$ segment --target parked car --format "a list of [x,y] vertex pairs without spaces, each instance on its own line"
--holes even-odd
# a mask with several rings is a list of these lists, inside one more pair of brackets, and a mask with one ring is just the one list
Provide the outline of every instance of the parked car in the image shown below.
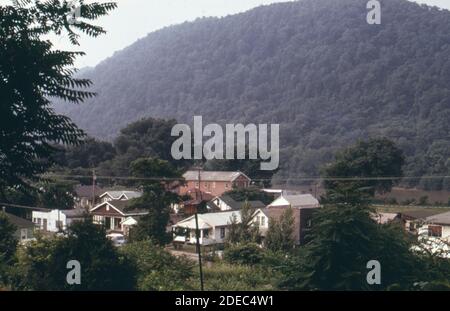
[[127,243],[126,242],[125,236],[123,234],[113,233],[112,234],[108,234],[106,237],[111,240],[114,246],[118,247],[122,246]]

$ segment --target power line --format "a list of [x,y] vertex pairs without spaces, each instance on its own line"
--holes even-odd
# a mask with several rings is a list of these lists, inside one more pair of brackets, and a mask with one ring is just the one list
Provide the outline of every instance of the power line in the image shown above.
[[[423,176],[383,176],[361,177],[356,176],[352,177],[322,177],[318,176],[295,178],[285,178],[281,179],[275,178],[276,181],[367,181],[400,180],[423,179],[450,179],[450,176],[438,175],[427,175]],[[122,176],[118,176],[96,175],[96,179],[118,179],[122,180],[145,181],[185,181],[185,178],[154,177],[144,177]],[[56,174],[47,174],[41,176],[45,177],[56,178],[60,179],[71,178],[71,179],[92,178],[92,175],[78,175]],[[273,178],[255,178],[251,181],[271,181]]]

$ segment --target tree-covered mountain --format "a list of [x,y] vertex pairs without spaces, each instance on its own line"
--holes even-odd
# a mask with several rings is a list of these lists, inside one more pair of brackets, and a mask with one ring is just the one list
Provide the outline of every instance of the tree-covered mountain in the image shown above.
[[[143,117],[161,117],[191,123],[194,115],[202,115],[205,122],[280,123],[281,168],[279,176],[293,180],[306,176],[317,176],[321,165],[331,160],[335,150],[352,143],[361,138],[384,136],[393,139],[403,151],[407,160],[405,171],[408,176],[427,175],[450,175],[450,12],[402,0],[382,0],[382,25],[369,25],[366,20],[368,0],[304,0],[296,2],[277,4],[257,8],[244,13],[220,18],[204,18],[154,32],[106,60],[83,75],[93,80],[98,97],[76,107],[58,107],[89,133],[100,138],[112,138],[127,124]],[[438,179],[422,179],[421,184],[435,188],[450,188],[450,180]]]

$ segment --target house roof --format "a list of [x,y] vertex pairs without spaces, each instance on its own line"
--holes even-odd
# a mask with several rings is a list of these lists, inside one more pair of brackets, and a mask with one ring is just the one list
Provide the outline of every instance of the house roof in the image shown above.
[[22,228],[32,228],[36,225],[34,223],[30,221],[12,214],[4,212],[0,212],[0,213],[4,213],[8,219],[10,223],[14,224],[17,228],[21,229]]
[[65,210],[60,211],[67,216],[65,217],[67,218],[81,218],[85,216],[86,212],[86,210],[79,208],[75,209]]
[[[238,171],[200,171],[200,177],[201,181],[227,181],[231,182],[233,181],[240,176],[244,176],[249,180],[251,179],[243,173]],[[199,173],[199,171],[187,171],[187,172],[183,174],[184,179],[190,181],[198,181]]]
[[423,209],[419,210],[405,211],[400,213],[402,218],[417,219],[424,219],[431,216],[435,215],[440,214],[440,211],[438,211],[430,209]]
[[282,194],[282,195],[271,203],[268,207],[281,206],[286,206],[290,205],[294,208],[314,208],[319,207],[319,202],[315,197],[310,194],[297,194],[293,195],[289,194]]
[[[92,186],[80,185],[78,186],[76,186],[74,190],[78,198],[92,198],[93,188]],[[97,186],[95,186],[94,191],[95,196],[97,197],[101,195],[104,191],[103,189]]]
[[[238,210],[242,208],[245,203],[245,201],[238,201],[234,200],[230,195],[225,194],[223,195],[215,198],[208,202],[208,206],[209,206],[214,209],[219,208],[214,202],[217,198],[223,201],[224,202],[234,210]],[[247,201],[247,202],[251,207],[256,209],[261,208],[265,208],[265,204],[263,202],[256,200],[252,200],[254,201]]]
[[108,202],[104,202],[96,206],[89,211],[92,212],[103,206],[108,205],[112,206],[114,208],[122,214],[127,215],[141,215],[146,214],[149,212],[147,210],[139,209],[128,210],[127,208],[131,207],[131,202],[128,200],[113,200]]
[[450,212],[444,212],[446,213],[435,214],[437,215],[430,216],[425,219],[427,223],[441,224],[444,225],[450,225]]
[[[228,211],[226,212],[210,213],[202,214],[198,214],[198,219],[199,229],[207,229],[220,226],[226,226],[230,224],[234,214],[236,217],[236,219],[239,223],[241,220],[241,215],[240,211]],[[184,228],[195,229],[196,227],[195,219],[195,215],[182,220],[173,226],[176,227],[180,227]]]
[[390,222],[398,218],[399,214],[400,213],[373,213],[375,214],[371,215],[372,219],[376,221],[377,223],[381,224],[385,224]]
[[142,192],[125,190],[121,190],[123,191],[108,191],[100,195],[100,197],[103,197],[107,195],[111,197],[114,200],[118,200],[125,196],[127,200],[132,200],[130,199],[138,198],[142,196]]

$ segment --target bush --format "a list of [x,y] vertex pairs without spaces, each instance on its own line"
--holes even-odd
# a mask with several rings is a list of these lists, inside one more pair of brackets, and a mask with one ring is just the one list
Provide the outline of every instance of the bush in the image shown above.
[[125,245],[120,251],[127,258],[137,267],[137,289],[146,291],[151,290],[170,291],[193,290],[192,283],[188,281],[193,275],[194,263],[185,257],[176,257],[171,254],[162,248],[154,244],[150,241],[141,241]]
[[[259,291],[266,290],[277,290],[273,284],[277,282],[278,274],[269,269],[259,266],[253,267],[246,265],[228,264],[223,262],[221,263],[213,263],[212,265],[204,267],[204,282],[206,290],[225,291],[244,291],[255,290]],[[193,283],[198,282],[198,276],[190,282]]]
[[263,258],[263,252],[259,245],[255,243],[246,243],[244,244],[240,244],[230,245],[225,248],[224,258],[227,262],[235,264],[249,265],[260,264]]

